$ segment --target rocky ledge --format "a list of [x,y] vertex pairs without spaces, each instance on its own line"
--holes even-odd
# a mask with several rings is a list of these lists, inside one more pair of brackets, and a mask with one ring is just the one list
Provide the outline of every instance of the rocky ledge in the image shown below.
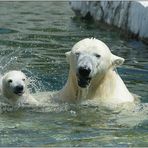
[[145,41],[148,43],[148,1],[70,1],[70,5],[72,9],[75,13],[77,15],[85,18],[89,15],[91,17],[96,21],[99,21],[107,23],[107,24],[115,26],[122,29],[123,31],[127,31],[130,34],[134,35],[134,37],[136,37]]

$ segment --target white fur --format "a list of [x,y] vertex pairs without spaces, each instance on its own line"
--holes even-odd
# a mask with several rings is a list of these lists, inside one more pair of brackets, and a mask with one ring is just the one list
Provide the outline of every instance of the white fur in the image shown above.
[[[36,105],[39,103],[29,94],[29,90],[27,88],[28,81],[25,74],[23,72],[19,71],[11,71],[3,75],[1,78],[0,84],[1,82],[1,96],[0,100],[8,103],[15,106],[15,105],[19,106],[28,105]],[[18,86],[22,86],[23,88],[22,92],[21,92],[17,94],[15,93],[17,85]]]
[[[74,102],[82,100],[90,99],[94,99],[98,101],[97,102],[105,104],[118,104],[126,102],[133,102],[134,98],[128,90],[124,83],[118,74],[115,70],[116,67],[121,65],[124,61],[124,59],[115,55],[112,54],[106,44],[99,40],[86,38],[80,41],[73,46],[72,50],[66,53],[67,61],[69,62],[70,66],[69,74],[67,82],[63,89],[59,91],[59,92],[56,97],[60,99],[61,101]],[[78,82],[78,76],[77,78],[78,68],[81,66],[86,66],[90,68],[91,70],[90,74],[91,80],[89,85],[85,88],[83,88],[79,87]]]

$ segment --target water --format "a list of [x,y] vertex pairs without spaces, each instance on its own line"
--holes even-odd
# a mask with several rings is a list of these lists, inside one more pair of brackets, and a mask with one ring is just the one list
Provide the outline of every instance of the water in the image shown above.
[[147,91],[148,89],[148,46],[139,41],[133,40],[123,37],[120,31],[110,27],[100,24],[95,24],[91,21],[87,21],[74,18],[74,14],[70,8],[68,2],[0,2],[0,70],[2,74],[13,69],[22,70],[29,77],[33,80],[30,86],[31,92],[42,91],[49,91],[58,90],[62,88],[66,81],[69,67],[66,62],[64,53],[70,50],[73,45],[78,41],[86,37],[95,37],[100,39],[106,43],[115,54],[125,58],[126,60],[124,64],[118,71],[126,84],[131,91],[141,96],[141,105],[131,111],[113,111],[95,106],[87,105],[70,105],[66,104],[62,105],[53,105],[48,108],[38,109],[27,109],[11,112],[7,112],[0,114],[0,146],[111,146],[115,147],[124,146],[139,146],[137,147],[148,146],[148,137],[147,110],[146,106],[148,95]]

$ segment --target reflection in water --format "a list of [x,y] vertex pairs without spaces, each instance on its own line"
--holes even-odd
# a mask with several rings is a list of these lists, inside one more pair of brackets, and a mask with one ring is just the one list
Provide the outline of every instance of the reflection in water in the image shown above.
[[[0,2],[0,20],[1,24],[0,33],[0,73],[2,74],[12,69],[22,70],[31,80],[30,88],[31,92],[49,91],[58,90],[62,88],[66,81],[68,72],[68,65],[66,62],[64,53],[69,50],[78,41],[86,37],[95,37],[105,42],[110,48],[112,52],[126,59],[125,63],[122,67],[118,69],[119,73],[131,91],[141,96],[142,103],[131,110],[129,109],[113,111],[90,104],[71,105],[65,104],[49,104],[43,108],[27,108],[12,112],[7,112],[0,114],[0,146],[115,146],[148,146],[147,139],[147,104],[148,65],[148,46],[138,41],[123,38],[121,33],[110,27],[100,24],[95,24],[91,21],[87,21],[74,18],[74,14],[69,7],[68,2]],[[42,96],[37,99],[41,100],[45,98]]]

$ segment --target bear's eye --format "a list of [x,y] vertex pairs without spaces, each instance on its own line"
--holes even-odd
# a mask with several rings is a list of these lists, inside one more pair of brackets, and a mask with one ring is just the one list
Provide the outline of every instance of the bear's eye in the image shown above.
[[102,55],[96,54],[94,55],[98,58],[102,57],[100,56]]
[[22,81],[25,81],[27,79],[23,78]]
[[9,78],[8,83],[12,83],[12,79],[10,79]]
[[78,52],[75,53],[77,57],[78,56],[81,54]]

